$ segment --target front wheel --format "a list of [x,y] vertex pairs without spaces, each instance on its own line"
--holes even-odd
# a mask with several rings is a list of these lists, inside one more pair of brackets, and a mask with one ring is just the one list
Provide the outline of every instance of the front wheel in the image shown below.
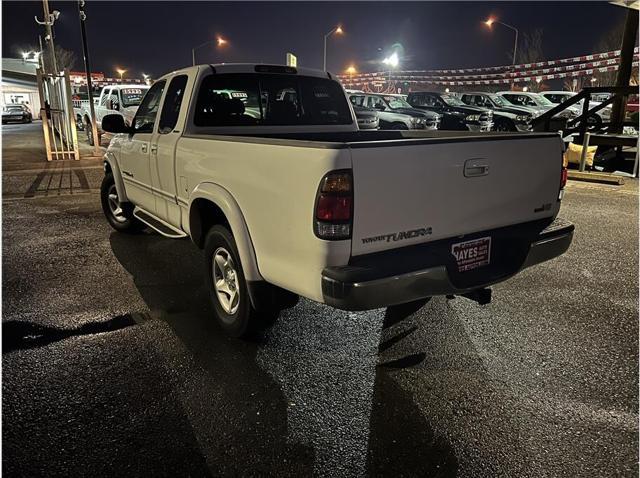
[[205,274],[210,297],[218,322],[225,332],[234,337],[242,337],[256,329],[260,319],[250,300],[244,274],[233,235],[225,226],[215,225],[209,231],[206,238],[204,250],[205,256]]
[[495,124],[495,131],[505,132],[512,131],[516,131],[517,129],[513,126],[511,122],[506,120],[497,120]]
[[133,216],[133,204],[120,201],[116,187],[114,178],[112,173],[107,173],[102,181],[101,190],[101,203],[103,211],[110,225],[117,231],[122,232],[135,233],[144,229],[144,224]]

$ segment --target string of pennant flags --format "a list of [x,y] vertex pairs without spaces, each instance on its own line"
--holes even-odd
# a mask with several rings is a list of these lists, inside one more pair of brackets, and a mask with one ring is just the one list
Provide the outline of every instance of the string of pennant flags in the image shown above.
[[[479,85],[506,84],[584,76],[604,72],[618,70],[620,50],[607,52],[549,61],[508,66],[449,70],[407,70],[392,72],[387,71],[381,72],[364,73],[355,75],[337,75],[342,82],[349,86],[361,85],[370,82],[386,82],[390,80],[396,81],[413,82],[442,85]],[[507,68],[511,70],[498,73],[464,74],[469,72],[486,71],[494,71]],[[636,46],[634,53],[635,60],[632,66],[637,66],[639,50]],[[444,75],[434,73],[456,73]]]
[[[566,78],[573,78],[583,76],[590,76],[596,73],[615,71],[619,68],[619,65],[611,65],[597,68],[590,68],[581,70],[522,77],[494,79],[464,80],[452,80],[446,81],[438,80],[434,80],[428,77],[408,75],[394,75],[391,80],[412,83],[430,84],[449,86],[478,85],[490,85],[520,83],[526,83],[539,80],[541,81]],[[346,82],[345,86],[349,87],[358,86],[362,86],[372,80],[363,80],[358,81]],[[632,65],[636,67],[640,64],[636,60]],[[385,78],[381,78],[376,81],[387,81]]]

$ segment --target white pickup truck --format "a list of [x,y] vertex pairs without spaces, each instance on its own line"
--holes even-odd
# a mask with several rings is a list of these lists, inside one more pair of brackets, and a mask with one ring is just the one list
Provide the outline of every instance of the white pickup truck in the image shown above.
[[[131,84],[115,84],[104,86],[101,91],[100,96],[94,100],[95,119],[99,135],[103,134],[102,124],[102,120],[105,115],[112,114],[117,114],[123,117],[125,124],[130,125],[144,95],[149,88],[147,85]],[[89,144],[93,146],[92,121],[90,109],[87,101],[82,105],[81,114],[84,132],[85,131]]]
[[487,133],[428,131],[359,131],[353,111],[342,87],[326,72],[282,66],[225,64],[196,66],[173,72],[158,80],[146,94],[130,127],[118,116],[104,116],[102,128],[115,134],[105,155],[105,176],[101,191],[103,210],[110,224],[118,231],[133,232],[147,226],[170,238],[188,237],[203,250],[207,281],[217,318],[226,332],[239,337],[297,295],[346,310],[364,310],[410,302],[434,295],[463,295],[485,304],[490,298],[489,285],[506,280],[524,268],[553,258],[567,251],[573,237],[573,225],[557,218],[566,178],[562,163],[563,144],[557,133]]

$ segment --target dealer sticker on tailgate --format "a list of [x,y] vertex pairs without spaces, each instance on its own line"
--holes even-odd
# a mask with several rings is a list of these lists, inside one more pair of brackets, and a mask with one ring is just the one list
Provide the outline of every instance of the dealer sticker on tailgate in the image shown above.
[[491,241],[491,237],[485,237],[468,241],[458,243],[451,245],[451,254],[455,257],[459,272],[468,271],[486,265],[490,264]]

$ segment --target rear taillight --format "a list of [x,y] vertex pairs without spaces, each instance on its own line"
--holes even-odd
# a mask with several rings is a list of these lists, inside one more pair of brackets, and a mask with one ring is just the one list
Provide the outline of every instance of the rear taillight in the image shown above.
[[319,186],[315,204],[314,219],[314,231],[317,237],[327,240],[339,240],[351,238],[351,232],[353,208],[353,197],[352,176],[350,170],[340,170],[328,173],[321,181]]
[[564,189],[566,185],[568,177],[568,170],[566,167],[562,167],[561,174],[560,186],[559,191],[558,200],[561,200],[563,196]]

